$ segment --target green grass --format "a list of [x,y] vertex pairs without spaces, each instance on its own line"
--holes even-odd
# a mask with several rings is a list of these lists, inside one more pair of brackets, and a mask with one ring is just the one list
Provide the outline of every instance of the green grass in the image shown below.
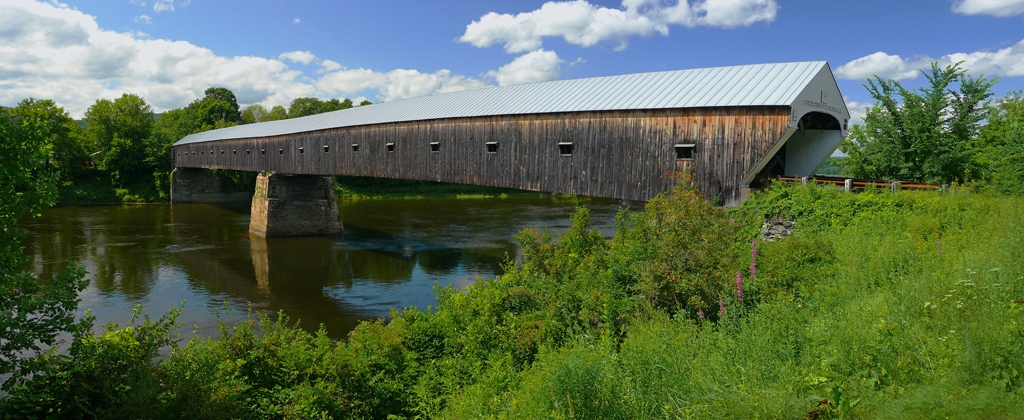
[[[1024,199],[1019,197],[915,192],[847,194],[835,189],[777,185],[730,212],[715,208],[690,191],[679,190],[648,203],[645,211],[620,215],[618,233],[611,241],[590,230],[587,209],[576,211],[570,231],[558,237],[530,230],[520,233],[521,263],[509,263],[500,278],[482,279],[465,290],[438,289],[439,307],[394,311],[390,321],[364,322],[342,343],[263,317],[224,327],[221,337],[176,346],[168,359],[153,362],[153,345],[174,329],[150,322],[76,342],[70,358],[49,360],[44,373],[12,389],[12,397],[0,402],[0,410],[50,410],[69,417],[82,407],[116,416],[215,418],[613,418],[1024,418],[1024,307],[1024,245]],[[779,215],[796,219],[795,233],[781,242],[752,244],[765,217]],[[132,375],[108,375],[120,366],[132,366]],[[743,278],[743,300],[738,299],[736,276]],[[84,390],[133,390],[109,395]]]

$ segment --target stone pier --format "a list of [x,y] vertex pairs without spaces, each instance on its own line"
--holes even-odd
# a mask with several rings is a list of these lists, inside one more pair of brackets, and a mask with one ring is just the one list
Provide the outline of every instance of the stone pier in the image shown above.
[[333,178],[322,176],[273,174],[261,173],[258,177],[252,201],[250,225],[250,232],[255,235],[265,237],[327,235],[342,232],[342,227],[334,195]]
[[219,175],[214,170],[199,168],[176,168],[172,171],[171,180],[171,203],[218,203],[248,201],[252,196],[250,192],[232,192],[226,191]]

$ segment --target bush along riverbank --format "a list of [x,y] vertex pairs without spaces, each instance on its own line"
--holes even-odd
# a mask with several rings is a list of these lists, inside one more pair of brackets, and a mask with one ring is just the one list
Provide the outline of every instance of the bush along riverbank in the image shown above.
[[[509,263],[501,278],[482,279],[466,290],[438,289],[438,307],[396,310],[388,321],[365,322],[342,343],[290,326],[285,317],[254,316],[242,322],[224,324],[220,337],[176,342],[173,310],[162,320],[139,320],[76,337],[68,354],[42,357],[35,377],[8,380],[0,416],[14,418],[33,416],[124,418],[665,418],[1017,418],[1024,415],[1024,306],[1014,302],[1024,297],[1024,200],[1014,197],[911,192],[850,194],[820,188],[775,186],[730,212],[715,208],[693,191],[679,189],[649,202],[644,211],[620,215],[618,234],[610,241],[588,228],[588,210],[576,210],[570,231],[558,237],[526,229],[518,235],[524,252],[520,264]],[[766,216],[795,220],[794,231],[781,241],[769,242],[759,239]],[[159,348],[171,344],[170,356],[158,359]]]

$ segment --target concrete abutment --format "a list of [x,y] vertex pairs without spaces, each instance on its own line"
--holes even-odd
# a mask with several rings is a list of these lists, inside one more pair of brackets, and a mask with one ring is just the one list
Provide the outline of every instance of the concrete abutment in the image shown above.
[[252,201],[250,225],[250,233],[263,237],[326,235],[340,233],[343,229],[334,195],[333,178],[328,176],[292,175],[260,173],[258,177]]

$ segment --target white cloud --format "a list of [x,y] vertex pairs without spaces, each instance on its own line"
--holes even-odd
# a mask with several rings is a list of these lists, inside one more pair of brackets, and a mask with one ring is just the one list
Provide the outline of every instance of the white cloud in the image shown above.
[[145,15],[140,15],[136,17],[135,16],[134,21],[138,23],[151,24],[152,20],[149,16]]
[[[176,4],[176,0],[155,0],[153,4],[153,9],[157,12],[174,11]],[[188,6],[191,0],[177,0],[177,6],[182,7]],[[142,4],[145,5],[144,1]]]
[[843,79],[861,80],[870,78],[876,75],[884,79],[890,79],[902,80],[915,78],[919,74],[918,70],[928,65],[930,59],[924,58],[906,60],[896,55],[892,55],[882,52],[877,52],[849,62],[836,69],[835,74],[838,78]]
[[561,61],[555,52],[541,49],[523,55],[495,71],[490,72],[489,76],[494,77],[500,86],[555,80],[561,77]]
[[296,63],[300,63],[306,65],[316,60],[316,56],[312,53],[308,51],[293,51],[280,54],[278,58],[282,60],[288,60]]
[[981,51],[969,53],[958,53],[948,54],[939,61],[943,63],[952,63],[964,61],[963,67],[967,69],[973,74],[985,74],[989,76],[998,76],[1015,77],[1024,76],[1024,39],[1015,45],[992,52],[988,51]]
[[370,90],[379,90],[385,86],[387,81],[387,75],[367,69],[345,69],[338,63],[330,62],[338,66],[336,69],[328,72],[316,83],[318,89],[331,95],[341,96],[350,95]]
[[906,58],[881,52],[877,52],[872,54],[849,62],[836,69],[835,73],[838,78],[845,79],[862,80],[876,75],[884,79],[906,80],[916,78],[920,70],[929,68],[932,61],[936,61],[941,65],[947,65],[963,61],[962,68],[966,69],[972,74],[984,74],[988,76],[1000,76],[1011,77],[1024,76],[1024,39],[1015,45],[995,51],[980,51],[968,53],[951,53],[938,58],[924,57]]
[[[146,38],[138,33],[115,32],[100,28],[93,17],[63,5],[40,1],[0,0],[0,105],[11,106],[28,97],[53,99],[78,119],[98,98],[118,98],[123,92],[141,95],[157,112],[181,107],[201,96],[209,86],[222,86],[232,90],[241,104],[261,103],[265,106],[287,105],[296,97],[372,97],[374,102],[392,100],[485,87],[491,79],[469,77],[442,70],[426,73],[410,69],[379,71],[361,68],[349,69],[334,61],[319,59],[309,51],[291,51],[274,58],[247,56],[224,57],[188,42]],[[292,62],[319,66],[308,74],[291,67]]]
[[952,10],[956,13],[968,15],[989,15],[999,17],[1008,17],[1018,15],[1024,15],[1024,0],[954,0]]
[[849,126],[851,127],[855,124],[862,124],[866,116],[867,109],[872,106],[872,104],[863,102],[851,101],[846,97],[843,98],[851,115]]
[[340,70],[343,68],[341,64],[331,60],[324,60],[320,62],[321,70],[317,71],[320,73],[325,73]]
[[616,49],[626,48],[628,38],[633,36],[668,35],[670,26],[675,25],[688,27],[705,26],[729,28],[750,25],[759,21],[770,22],[774,20],[779,7],[775,0],[695,0],[691,6],[687,0],[678,0],[674,6],[663,5],[661,0],[622,0],[622,8],[609,8],[592,5],[585,0],[568,1],[549,1],[536,10],[515,15],[492,12],[469,24],[459,40],[480,47],[489,47],[497,43],[503,44],[507,53],[518,53],[540,49],[544,37],[561,37],[571,44],[589,47],[601,42],[612,41],[617,43]]

